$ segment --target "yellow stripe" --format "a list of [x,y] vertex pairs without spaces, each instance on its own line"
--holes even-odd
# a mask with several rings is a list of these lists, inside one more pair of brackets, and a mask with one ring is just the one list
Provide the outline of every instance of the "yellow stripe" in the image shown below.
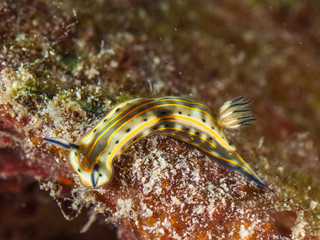
[[254,172],[251,168],[242,158],[236,151],[235,153],[240,160],[241,160],[244,165],[246,165],[246,168],[252,171],[253,172]]
[[[172,114],[173,118],[178,119],[183,119],[187,121],[190,121],[196,124],[201,126],[210,132],[214,135],[224,143],[220,137],[213,131],[209,128],[208,128],[200,122],[195,121],[193,118],[189,118],[178,115],[173,115]],[[201,139],[208,142],[210,144],[215,148],[217,147],[205,139],[199,136],[197,136]],[[196,136],[197,135],[191,132],[188,132],[189,134],[194,135]]]
[[[171,97],[173,98],[167,97],[163,97],[159,98],[142,98],[141,101],[136,102],[135,104],[141,103],[142,102],[146,100],[149,100],[154,99],[153,101],[149,102],[146,104],[141,105],[134,109],[135,110],[139,108],[158,101],[164,101],[172,99],[178,101],[191,104],[196,104],[200,105],[204,107],[210,112],[212,112],[208,107],[203,104],[197,102],[193,102],[177,99],[179,98]],[[100,129],[96,134],[98,134],[108,123],[112,121],[120,115],[129,108],[132,106],[129,106],[120,112],[114,117],[110,120],[102,127]],[[124,102],[124,103],[114,107],[107,115],[107,116],[98,123],[98,125],[105,119],[111,115],[117,108],[121,107],[125,104],[129,102],[128,101],[126,102]],[[79,143],[82,142],[91,135],[96,127],[92,129],[92,130],[89,134],[82,139],[81,139]],[[199,109],[195,109],[197,110],[206,113],[217,125],[218,123],[216,119],[215,119],[210,115],[209,115],[204,111]],[[93,138],[90,142],[84,145],[80,145],[80,148],[84,148],[90,145]],[[129,101],[130,102],[131,102],[138,99],[134,99]],[[132,112],[131,110],[130,114]],[[162,100],[157,100],[160,99]],[[126,116],[129,114],[125,115]]]
[[[116,109],[120,108],[127,103],[138,99],[133,99],[128,101],[127,101],[120,104],[116,106],[96,125],[98,125],[102,122],[116,111]],[[93,134],[94,129],[98,128],[97,127],[97,126],[93,128],[90,133],[89,133],[83,138],[79,141],[78,146],[79,144],[81,148],[85,148],[85,147],[89,146],[92,140],[88,143],[84,145],[81,145],[81,142],[85,141],[85,139],[86,139]],[[106,123],[100,129],[95,135],[99,133],[107,124],[116,118],[125,111],[129,108],[131,107],[131,105],[129,106],[120,112],[114,117]],[[138,103],[142,102],[146,100],[148,100],[151,98],[145,98],[140,101],[136,102]]]
[[[143,128],[147,126],[153,124],[151,123],[157,122],[157,121],[162,118],[156,118],[142,125],[134,131],[130,133],[127,137],[122,140],[122,142],[124,142],[132,136],[137,133]],[[117,148],[113,150],[111,155],[108,158],[108,166],[111,170],[111,161],[112,157],[121,146],[121,144],[119,144]],[[106,147],[99,155],[97,158],[97,161],[99,158],[103,153],[106,149]],[[136,141],[134,141],[129,144],[130,145],[131,145]],[[145,136],[147,135],[149,134],[145,134]],[[127,149],[127,148],[128,147],[124,148]],[[121,154],[123,152],[122,150]],[[165,127],[164,129],[166,129]]]
[[[113,139],[113,136],[126,124],[134,118],[152,109],[161,107],[170,106],[177,106],[186,108],[198,111],[200,111],[206,114],[212,119],[212,116],[210,115],[206,112],[197,108],[193,108],[185,106],[186,105],[172,104],[164,104],[162,105],[157,105],[144,110],[135,115],[131,118],[125,122],[118,128],[112,134],[108,139],[108,141],[107,145],[104,149],[98,156],[97,159],[99,159],[99,158],[102,154],[108,147],[110,143],[111,139]],[[91,154],[98,141],[108,130],[122,119],[132,112],[136,110],[137,109],[134,109],[132,110],[115,122],[104,131],[104,133],[99,136],[95,141],[95,142],[86,156],[89,157]],[[229,147],[213,130],[212,132],[227,148],[232,150],[233,149]],[[199,125],[205,126],[200,123],[190,119],[187,120],[191,121],[190,120]]]
[[[184,139],[185,142],[190,142],[190,139],[187,138],[182,136],[175,133],[169,132],[161,132],[161,134],[165,134],[168,135],[166,134],[172,135],[179,139]],[[117,158],[119,156],[118,154]]]
[[[88,160],[88,158],[86,158],[86,160],[84,164],[80,164],[81,160],[80,159],[80,149],[88,147],[91,143],[93,139],[90,142],[84,145],[78,145],[80,146],[78,152],[78,161],[81,167],[85,165],[85,164]],[[99,133],[107,124],[115,119],[124,112],[131,107],[131,105],[129,106],[120,112],[110,120],[106,123],[100,129],[95,135]],[[118,108],[117,106],[121,107],[127,102],[123,102],[125,103],[120,104],[121,106],[118,105],[113,108],[107,115],[107,116],[98,123],[98,126],[104,119],[108,118],[108,116],[113,114]],[[141,105],[131,111],[120,119],[120,120],[124,117],[125,117],[130,113],[133,111],[134,111],[139,108],[149,104],[152,103],[156,102],[155,100],[150,102],[149,102],[141,106]],[[82,142],[92,134],[95,128],[93,128],[91,132],[85,137],[78,142]],[[144,101],[152,99],[156,99],[154,98],[143,98],[145,99],[140,99],[142,100],[135,103],[138,104]],[[111,127],[119,121],[119,120],[116,122],[105,131],[103,135],[104,135],[106,131],[110,129],[110,127]],[[94,148],[94,147],[90,149],[90,155]],[[131,102],[137,99],[132,99],[134,100],[128,101]],[[95,145],[97,141],[96,140],[94,145]],[[88,152],[87,156],[89,154]],[[164,98],[163,96],[162,98]]]
[[[132,132],[119,143],[117,148],[114,149],[111,154],[108,158],[108,165],[110,168],[111,164],[111,160],[113,157],[113,156],[124,143],[131,137],[136,133],[137,133],[143,128],[148,126],[157,121],[159,121],[159,123],[167,121],[171,121],[176,122],[175,115],[170,115],[172,116],[167,116],[164,118],[157,118],[151,121],[150,121],[136,129],[136,130]],[[208,143],[213,147],[216,148],[216,146],[210,142],[206,140],[206,139],[191,132],[187,132],[188,133],[188,134],[193,135]],[[184,132],[186,132],[187,131],[182,130],[178,128],[160,128],[163,129],[170,129],[179,131]],[[96,161],[98,161],[99,158],[103,153],[106,149],[98,156]],[[159,131],[159,129],[155,130],[151,132]],[[123,150],[121,153],[117,155],[117,157],[123,152]],[[187,139],[189,143],[189,141],[191,140]],[[169,118],[173,118],[174,119],[169,119]],[[145,136],[148,135],[147,133]],[[129,144],[132,145],[132,143]]]
[[[195,104],[200,105],[204,107],[210,112],[212,112],[212,110],[207,106],[201,103],[196,101],[190,102],[191,101],[182,100],[178,98],[174,97],[171,98],[174,99],[175,99],[181,102],[192,104]],[[171,99],[170,95],[169,97],[162,97],[159,99],[163,99],[167,98]],[[216,119],[212,119],[216,122],[217,123]]]
[[[188,143],[197,147],[211,155],[217,158],[221,159],[234,165],[238,166],[244,170],[249,174],[252,175],[252,173],[245,167],[232,160],[226,159],[219,156],[213,153],[206,150],[198,145],[193,144],[190,142]],[[162,130],[169,129],[167,128],[162,128],[155,130],[151,131],[144,135],[138,138],[134,141],[129,144],[126,148],[117,155],[117,157],[120,155],[129,147],[134,143],[144,137],[152,133],[157,131]],[[112,169],[111,164],[111,158],[112,160],[111,156],[108,160],[108,168],[111,169]],[[176,128],[168,128],[171,129],[181,131],[183,130]]]
[[[147,105],[154,102],[149,102],[147,103],[142,105],[132,110],[126,114],[116,121],[105,130],[95,141],[89,152],[88,151],[87,156],[90,156],[96,145],[99,139],[111,128],[121,120],[131,113],[135,111],[139,108]],[[109,146],[109,143],[112,138],[112,137],[119,129],[119,128],[109,137],[107,146]],[[130,120],[136,117],[137,115],[134,115]],[[139,114],[140,115],[146,111],[143,111],[143,112]],[[112,119],[112,120],[117,117],[119,116],[117,116]],[[123,123],[120,128],[124,125]],[[126,123],[129,121],[124,122]],[[104,127],[106,126],[105,124]]]

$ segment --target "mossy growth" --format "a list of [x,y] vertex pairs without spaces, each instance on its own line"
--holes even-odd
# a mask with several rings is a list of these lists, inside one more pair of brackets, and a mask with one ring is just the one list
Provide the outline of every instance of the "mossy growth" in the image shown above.
[[42,105],[46,98],[48,90],[50,87],[50,81],[44,78],[40,80],[40,79],[27,69],[20,67],[16,73],[12,82],[11,89],[6,89],[12,93],[12,98],[18,103],[23,105],[31,109],[37,109]]
[[122,102],[126,101],[130,99],[130,94],[128,93],[121,93],[120,95],[116,97],[116,101],[121,103]]
[[108,96],[102,92],[101,86],[97,85],[92,85],[88,84],[88,85],[80,87],[77,87],[72,89],[59,91],[55,97],[56,98],[65,101],[69,101],[77,103],[84,111],[90,115],[98,115],[107,111],[111,101],[110,101]]

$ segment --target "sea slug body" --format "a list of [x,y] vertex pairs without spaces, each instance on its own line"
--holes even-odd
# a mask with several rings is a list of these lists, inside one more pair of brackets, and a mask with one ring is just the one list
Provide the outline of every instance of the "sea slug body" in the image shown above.
[[167,96],[156,98],[139,98],[127,101],[120,104],[115,107],[86,135],[81,140],[76,143],[70,143],[60,139],[42,138],[49,142],[54,143],[65,148],[70,149],[70,161],[74,169],[79,175],[84,184],[95,187],[105,184],[111,181],[114,172],[112,162],[130,146],[141,138],[154,133],[159,133],[168,135],[188,143],[200,149],[207,154],[213,157],[221,163],[239,171],[260,185],[267,186],[254,172],[236,151],[235,147],[223,132],[223,128],[235,129],[245,125],[250,125],[251,121],[255,120],[255,117],[247,107],[251,100],[244,102],[242,97],[229,101],[225,102],[219,111],[218,117],[215,117],[210,108],[201,102],[180,97]]

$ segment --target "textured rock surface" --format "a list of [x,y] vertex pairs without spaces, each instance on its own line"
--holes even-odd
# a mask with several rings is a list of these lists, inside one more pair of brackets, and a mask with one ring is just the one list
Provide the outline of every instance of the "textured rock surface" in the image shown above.
[[[69,239],[94,239],[97,233],[115,238],[101,222],[105,219],[122,226],[118,233],[124,239],[315,239],[320,238],[320,176],[319,152],[320,132],[318,125],[320,115],[319,92],[320,7],[318,1],[271,1],[267,4],[259,1],[193,1],[164,1],[153,3],[146,1],[66,1],[62,2],[42,1],[7,1],[0,2],[0,139],[1,203],[0,239],[20,239],[20,232],[28,232],[27,239],[55,239],[57,235]],[[192,147],[168,137],[152,136],[142,140],[126,151],[115,163],[115,175],[111,184],[99,189],[83,188],[68,162],[67,152],[43,142],[42,137],[60,137],[73,142],[91,128],[117,103],[139,96],[160,96],[164,95],[189,95],[210,105],[216,111],[226,99],[242,95],[255,98],[252,108],[259,118],[254,127],[228,133],[242,156],[274,190],[265,192],[237,173],[221,166]],[[57,204],[68,219],[75,217],[84,209],[86,213],[67,224],[58,209]],[[39,221],[45,226],[49,226],[50,231],[43,232]],[[37,184],[49,192],[38,191]]]

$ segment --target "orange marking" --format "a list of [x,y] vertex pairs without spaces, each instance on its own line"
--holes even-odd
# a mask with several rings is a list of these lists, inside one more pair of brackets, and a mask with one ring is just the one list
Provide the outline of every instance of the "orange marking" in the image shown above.
[[76,185],[74,184],[76,183],[71,180],[65,177],[60,177],[58,178],[58,182],[59,182],[64,185],[71,186]]
[[[233,164],[234,165],[238,166],[244,170],[249,174],[252,175],[252,173],[248,170],[249,168],[251,170],[250,166],[248,169],[245,167],[232,160],[226,159],[215,154],[206,150],[198,145],[196,145],[192,143],[190,143],[190,144],[195,146],[208,153],[208,154],[213,156],[219,159],[221,159],[225,161]],[[161,128],[150,132],[138,138],[129,145],[115,157],[118,157],[120,155],[129,147],[135,142],[148,135],[156,131],[168,129],[169,128]],[[110,163],[111,158],[109,158],[108,167],[111,168],[111,161]],[[181,129],[171,128],[177,130],[182,131]],[[243,159],[241,157],[240,159],[245,163]],[[237,156],[239,156],[238,154]]]
[[[131,118],[125,122],[115,131],[112,134],[109,138],[108,141],[106,148],[99,154],[97,158],[99,158],[102,154],[108,147],[110,143],[110,141],[117,132],[126,124],[134,118],[135,118],[146,112],[151,110],[152,109],[167,106],[178,106],[194,110],[200,111],[206,114],[210,118],[213,120],[214,120],[214,118],[206,112],[202,110],[196,109],[198,108],[193,108],[182,105],[176,104],[162,104],[164,105],[160,105],[154,106],[144,110],[144,111],[139,112],[139,114],[135,115]],[[125,115],[121,117],[121,118],[106,129],[102,135],[98,137],[88,153],[86,154],[89,156],[90,156],[95,146],[100,138],[113,126],[125,117],[136,110],[137,109],[133,109]],[[210,131],[223,143],[228,147],[226,148],[231,148],[226,144],[222,140],[216,133],[212,131],[207,128]],[[203,124],[187,118],[179,116],[180,118],[184,118],[194,122],[199,125],[201,125],[206,128]]]
[[[143,125],[138,128],[121,141],[121,142],[115,150],[114,149],[112,153],[109,157],[108,160],[108,167],[111,168],[111,159],[113,159],[113,156],[117,151],[123,144],[125,142],[132,136],[136,133],[140,131],[142,128],[146,127],[151,124],[158,121],[158,123],[160,123],[166,121],[175,121],[176,118],[180,118],[190,120],[197,124],[199,123],[197,122],[192,119],[188,119],[188,118],[177,115],[170,115],[162,118],[155,118],[154,120],[150,121]],[[205,139],[199,136],[199,138],[207,142],[215,148],[217,147]],[[178,128],[161,128],[164,129],[171,129],[184,132],[184,131]],[[107,148],[108,146],[98,155],[96,162]],[[159,131],[159,129],[152,131],[142,136],[146,136],[148,135],[152,132]],[[191,132],[187,132],[191,135],[192,135],[196,136],[197,135]],[[117,157],[123,152],[123,150],[121,153],[117,155]],[[122,127],[126,122],[123,125],[118,128],[118,129]],[[205,126],[200,123],[199,125]],[[186,141],[189,142],[189,141],[190,140]],[[174,119],[169,119],[172,118]],[[132,142],[130,145],[131,146]]]

